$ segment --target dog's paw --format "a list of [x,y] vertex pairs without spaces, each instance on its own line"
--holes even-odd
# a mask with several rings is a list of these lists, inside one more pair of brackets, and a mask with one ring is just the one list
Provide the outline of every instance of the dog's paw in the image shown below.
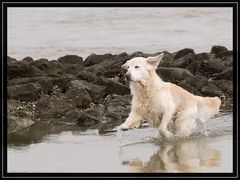
[[160,131],[160,134],[164,137],[168,139],[169,139],[173,138],[173,134],[167,130],[165,131]]
[[126,131],[130,128],[127,126],[125,126],[127,125],[123,123],[123,124],[120,125],[118,129],[121,131]]

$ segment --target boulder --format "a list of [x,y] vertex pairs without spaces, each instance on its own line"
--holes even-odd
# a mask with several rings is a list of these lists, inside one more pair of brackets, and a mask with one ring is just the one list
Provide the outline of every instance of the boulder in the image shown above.
[[98,76],[111,77],[109,78],[117,76],[121,71],[121,65],[125,63],[129,58],[130,60],[132,56],[129,56],[125,53],[121,53],[123,54],[115,55],[108,54],[102,55],[90,55],[94,57],[95,58],[87,58],[84,62],[86,66],[88,66],[86,70],[91,72]]
[[199,75],[195,75],[197,76],[194,76],[186,78],[186,82],[190,85],[194,87],[198,90],[199,90],[208,83],[208,79],[206,77]]
[[71,75],[69,76],[73,75],[77,75],[79,72],[84,71],[85,68],[81,65],[77,64],[65,64],[63,69],[64,73],[68,75],[68,76]]
[[101,55],[91,54],[91,55],[87,57],[84,61],[84,65],[87,66],[91,66],[97,64],[98,64],[104,61],[110,60],[114,57],[113,56],[112,54],[107,54]]
[[190,53],[194,54],[194,50],[189,48],[185,48],[181,50],[174,53],[173,52],[173,56],[174,60],[178,59]]
[[63,77],[53,77],[45,76],[41,76],[39,77],[21,78],[15,78],[8,81],[8,85],[9,87],[17,85],[22,85],[30,83],[37,85],[41,89],[43,93],[48,94],[52,93],[53,89],[54,86],[58,87],[61,91],[62,92],[66,92],[67,88],[68,90],[70,86],[70,81],[74,79],[73,78]]
[[166,51],[161,52],[164,53],[163,59],[161,60],[159,66],[162,67],[172,67],[172,65],[174,58],[172,54]]
[[74,104],[75,104],[76,107],[80,109],[84,109],[89,107],[89,106],[92,101],[92,100],[88,92],[86,91],[88,90],[75,88],[71,88],[67,90],[65,94],[67,99],[67,102]]
[[211,82],[215,85],[216,85],[218,89],[222,91],[226,96],[232,97],[233,95],[233,85],[232,81],[226,80],[212,80]]
[[46,78],[45,76],[41,76],[39,77],[25,77],[15,78],[8,81],[8,86],[13,86],[22,84],[31,83],[35,83],[39,81],[39,79]]
[[208,82],[210,83],[208,83],[204,86],[201,88],[200,89],[201,94],[204,96],[214,97],[216,96],[221,97],[223,94],[217,87],[215,84]]
[[75,64],[82,65],[84,64],[83,59],[82,57],[75,55],[66,55],[62,57],[60,57],[56,60],[63,64]]
[[223,57],[221,61],[223,64],[225,66],[229,68],[232,68],[233,66],[233,56],[225,56],[227,57]]
[[7,65],[9,65],[13,63],[17,63],[17,60],[14,58],[10,58],[12,57],[7,56]]
[[10,99],[9,98],[7,104],[8,122],[8,134],[10,134],[18,132],[23,130],[33,125],[35,122],[33,119],[34,107],[34,103],[30,103],[22,102],[16,100]]
[[111,95],[113,96],[108,96],[107,101],[106,99],[105,105],[106,117],[110,119],[112,121],[116,121],[120,124],[125,121],[128,116],[128,115],[130,112],[131,96],[129,95],[120,96],[118,95]]
[[69,89],[71,85],[71,81],[75,79],[76,78],[68,77],[58,77],[56,78],[52,78],[52,83],[59,88],[60,88],[61,92],[64,93]]
[[222,46],[212,46],[211,51],[211,53],[218,54],[223,53],[228,51],[228,49],[226,47]]
[[53,121],[57,122],[60,121],[64,121],[66,113],[75,109],[76,109],[75,105],[72,103],[68,103],[65,98],[64,95],[62,95],[58,97],[50,96],[46,95],[42,95],[36,104],[35,118],[38,119],[40,119],[42,121]]
[[98,76],[91,72],[85,70],[83,71],[78,72],[77,76],[76,77],[83,80],[94,83],[97,83],[99,78]]
[[32,119],[28,118],[25,118],[14,116],[9,115],[8,118],[8,134],[14,133],[22,130],[29,127],[35,123]]
[[80,112],[82,113],[79,113],[77,120],[77,124],[80,126],[91,126],[96,124],[99,123],[100,119],[95,117],[95,116],[92,115],[84,112]]
[[150,54],[146,54],[142,52],[138,51],[131,53],[128,58],[129,59],[131,59],[135,57],[146,57],[150,56]]
[[195,55],[193,53],[189,53],[185,55],[184,56],[177,59],[172,62],[172,66],[175,67],[184,68],[186,67],[195,60]]
[[130,94],[130,90],[128,86],[126,86],[115,80],[111,79],[109,79],[101,77],[100,79],[99,77],[99,84],[106,87],[106,92],[105,96],[108,95],[112,94],[123,95]]
[[23,58],[22,61],[23,62],[25,62],[30,63],[34,61],[32,57],[26,56],[28,57]]
[[227,56],[233,56],[233,51],[232,50],[230,51],[223,51],[219,53],[217,53],[216,57],[219,58],[223,58]]
[[31,64],[31,66],[36,67],[42,71],[44,71],[46,75],[47,74],[56,74],[63,75],[64,73],[63,74],[64,70],[63,72],[64,66],[62,64],[57,61],[49,61],[46,59],[38,59],[40,60],[33,61]]
[[194,75],[191,72],[185,69],[181,68],[177,68],[163,67],[158,67],[157,72],[157,73],[160,77],[161,78],[165,81],[170,82],[177,82],[183,80],[188,77],[192,77]]
[[[192,77],[186,78],[187,85],[188,84],[193,87],[197,90],[194,94],[198,95],[209,96],[219,96],[219,98],[222,94],[221,90],[211,81],[209,81],[206,77],[199,75],[197,75]],[[198,90],[201,93],[197,93]]]
[[69,83],[71,83],[70,87],[73,88],[75,88],[79,90],[86,90],[88,92],[94,103],[99,103],[102,99],[104,96],[106,91],[106,87],[98,85],[93,84],[83,80],[73,80]]
[[202,95],[197,88],[189,84],[185,81],[180,81],[177,85],[181,87],[187,91],[195,95],[202,96]]
[[189,64],[186,68],[186,70],[190,71],[192,74],[196,75],[201,74],[202,68],[201,70],[202,62],[200,61],[193,61],[193,62]]
[[86,70],[94,73],[95,75],[100,76],[108,77],[112,77],[113,74],[112,71],[114,72],[114,76],[119,72],[121,71],[121,65],[124,63],[120,61],[108,60],[109,61],[104,61],[100,63],[96,64],[93,65],[88,67]]
[[15,99],[17,100],[29,102],[30,101],[35,101],[39,98],[41,93],[42,93],[42,89],[39,84],[33,83],[25,83],[27,84],[23,84],[12,86],[10,86],[7,88],[8,96],[9,99]]
[[41,76],[45,75],[45,73],[36,67],[23,63],[19,62],[15,62],[15,63],[8,64],[7,74],[9,78],[10,79],[22,77],[32,77]]
[[207,60],[211,58],[215,58],[217,56],[215,54],[211,54],[206,52],[201,52],[203,53],[199,53],[195,55],[196,59],[196,60],[200,61],[204,60],[208,59]]
[[[66,93],[67,94],[63,94],[59,92],[56,96],[52,96],[42,95],[38,102],[36,104],[35,117],[37,121],[44,121],[49,123],[54,126],[59,125],[76,125],[89,126],[99,122],[101,119],[100,112],[99,108],[96,107],[92,108],[91,104],[90,106],[91,100],[91,99],[87,92],[81,91],[74,91],[73,89],[69,89]],[[73,96],[75,95],[76,97]]]
[[229,80],[233,80],[233,68],[228,68],[219,73],[213,74],[213,78],[216,80],[222,80],[220,79]]
[[83,110],[80,113],[80,115],[78,119],[78,125],[85,126],[83,127],[90,126],[94,126],[98,124],[106,121],[105,113],[104,110],[104,106],[101,104],[93,104],[93,102],[90,106],[90,108]]
[[210,59],[208,60],[203,60],[201,64],[201,74],[207,77],[212,77],[212,75],[216,73],[220,73],[222,71],[226,68],[219,60],[215,59]]
[[105,96],[109,95],[110,94],[116,94],[123,95],[131,93],[129,87],[124,85],[116,80],[109,78],[99,77],[94,74],[90,72],[84,71],[78,73],[77,77],[83,80],[85,80],[92,83],[106,87],[106,92]]
[[54,86],[53,82],[53,78],[52,78],[45,76],[39,76],[41,77],[20,78],[15,78],[8,81],[8,83],[9,87],[17,85],[21,85],[25,84],[30,83],[36,84],[41,87],[42,92],[46,93],[47,94],[51,93]]

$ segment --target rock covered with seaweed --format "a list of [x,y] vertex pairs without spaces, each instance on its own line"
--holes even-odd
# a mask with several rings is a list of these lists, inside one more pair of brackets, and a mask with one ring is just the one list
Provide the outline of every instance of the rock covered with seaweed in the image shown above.
[[100,55],[92,54],[85,59],[77,55],[67,55],[56,60],[52,60],[42,59],[34,60],[30,57],[19,60],[9,57],[7,63],[8,69],[7,73],[8,111],[8,133],[18,132],[35,124],[43,121],[48,126],[80,126],[84,128],[98,128],[100,133],[103,128],[112,128],[122,123],[126,118],[130,110],[131,95],[128,83],[123,80],[123,71],[120,66],[131,58],[141,56],[145,57],[158,55],[163,52],[165,55],[157,70],[158,75],[165,81],[171,82],[176,84],[196,95],[207,96],[217,96],[221,98],[222,102],[221,110],[224,111],[232,110],[233,91],[232,87],[233,73],[233,56],[232,51],[222,46],[213,46],[210,52],[205,52],[196,54],[193,49],[187,48],[181,50],[173,53],[163,51],[152,54],[137,52],[131,54],[123,53],[115,55],[109,54]]

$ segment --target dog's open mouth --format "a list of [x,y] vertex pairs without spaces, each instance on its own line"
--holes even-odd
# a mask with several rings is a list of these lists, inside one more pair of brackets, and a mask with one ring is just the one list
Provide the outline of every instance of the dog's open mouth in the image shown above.
[[124,80],[125,82],[129,82],[131,80],[127,79],[124,75]]

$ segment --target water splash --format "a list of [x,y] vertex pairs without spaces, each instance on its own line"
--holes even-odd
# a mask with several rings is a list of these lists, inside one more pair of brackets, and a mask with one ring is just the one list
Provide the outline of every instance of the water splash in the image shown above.
[[180,141],[184,141],[186,140],[193,139],[205,136],[212,137],[224,135],[233,133],[232,132],[233,115],[231,111],[226,113],[220,113],[216,116],[214,118],[210,119],[205,123],[200,123],[198,122],[197,126],[193,131],[193,132],[190,136],[186,137],[180,137],[174,136],[170,139],[162,138],[156,128],[151,128],[133,129],[126,131],[119,131],[117,132],[117,136],[119,144],[119,146],[123,146],[132,144],[143,143],[147,143],[151,142],[164,144],[165,143]]

